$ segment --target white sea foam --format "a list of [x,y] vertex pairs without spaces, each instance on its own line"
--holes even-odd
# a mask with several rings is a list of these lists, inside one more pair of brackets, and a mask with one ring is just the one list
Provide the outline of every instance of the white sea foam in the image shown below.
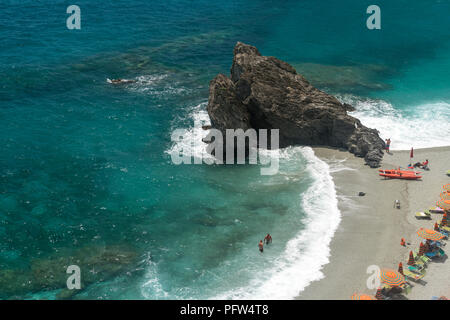
[[[329,262],[330,251],[329,246],[332,238],[339,224],[341,218],[334,184],[328,164],[316,157],[311,147],[290,147],[282,149],[261,152],[262,157],[276,157],[285,161],[298,161],[299,157],[307,160],[307,173],[313,180],[312,184],[303,196],[299,194],[299,199],[306,214],[302,221],[306,228],[298,232],[296,236],[286,243],[283,253],[273,262],[272,270],[265,270],[264,276],[259,275],[250,281],[248,285],[225,292],[210,298],[215,299],[291,299],[295,297],[311,283],[325,277],[321,271],[322,267]],[[193,108],[190,118],[198,125],[189,129],[185,139],[178,143],[173,144],[166,152],[170,153],[174,150],[190,150],[195,156],[204,156],[206,151],[206,144],[201,144],[198,140],[201,135],[198,130],[205,131],[199,126],[209,124],[208,113],[204,110],[205,102]],[[151,281],[147,285],[152,285]]]
[[193,159],[201,160],[204,159],[215,159],[212,155],[207,152],[207,146],[209,145],[201,140],[207,137],[209,131],[202,128],[202,126],[207,126],[211,124],[207,111],[205,109],[206,101],[194,107],[191,112],[189,117],[193,122],[193,126],[186,129],[182,139],[172,145],[165,153],[172,154],[184,154],[191,155]]
[[180,95],[188,93],[190,90],[182,86],[179,82],[174,79],[172,79],[170,74],[154,74],[150,75],[143,75],[135,78],[136,82],[126,87],[133,91],[148,94],[153,96],[157,96],[166,97],[173,95]]
[[314,179],[313,183],[302,197],[302,206],[306,214],[303,222],[306,228],[300,231],[294,238],[287,242],[283,252],[273,263],[271,270],[265,270],[263,275],[259,274],[257,278],[251,280],[248,286],[237,288],[214,297],[212,299],[293,299],[312,282],[323,278],[322,267],[329,262],[330,250],[329,246],[332,238],[340,222],[341,216],[338,205],[334,183],[329,171],[329,166],[323,161],[317,158],[310,147],[289,147],[280,151],[282,157],[291,157],[299,152],[308,162],[307,171]]
[[158,269],[157,264],[152,261],[149,253],[141,263],[146,270],[145,281],[141,288],[141,292],[145,299],[167,299],[170,295],[163,289],[158,276]]
[[445,102],[437,102],[415,106],[411,106],[410,110],[407,114],[396,109],[387,101],[358,97],[350,95],[345,95],[338,98],[343,102],[349,103],[357,109],[350,114],[358,118],[365,126],[379,130],[380,136],[384,139],[391,138],[392,142],[391,147],[392,150],[408,150],[413,146],[415,149],[424,148],[446,146],[450,146],[450,104]]
[[337,159],[333,157],[334,158],[328,159],[324,159],[328,164],[330,173],[335,173],[343,171],[355,171],[357,170],[346,166],[344,162],[348,159]]

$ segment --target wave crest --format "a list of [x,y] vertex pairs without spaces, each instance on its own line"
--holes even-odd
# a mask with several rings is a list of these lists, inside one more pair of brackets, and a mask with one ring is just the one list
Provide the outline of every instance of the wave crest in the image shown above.
[[409,150],[412,146],[416,149],[424,148],[448,146],[450,133],[450,104],[445,102],[436,102],[415,106],[411,106],[410,112],[401,111],[396,109],[387,101],[376,99],[364,98],[351,95],[338,96],[340,101],[353,105],[357,109],[351,115],[357,117],[365,126],[377,129],[380,133],[381,138],[385,139],[390,138],[392,141],[391,150]]

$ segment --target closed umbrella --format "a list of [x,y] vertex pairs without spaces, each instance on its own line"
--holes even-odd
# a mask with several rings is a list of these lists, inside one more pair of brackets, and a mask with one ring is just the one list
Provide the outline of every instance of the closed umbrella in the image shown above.
[[403,267],[402,262],[400,262],[398,268],[398,272],[403,275],[404,275],[403,271]]
[[422,256],[425,252],[425,247],[423,243],[421,241],[419,249],[418,256]]
[[384,300],[384,297],[382,293],[382,289],[380,288],[378,288],[375,296],[377,300]]
[[444,213],[441,223],[442,226],[446,226],[448,222],[447,217],[447,213]]
[[415,263],[414,256],[412,251],[410,251],[409,258],[409,259],[407,263],[407,264],[412,266],[416,264]]

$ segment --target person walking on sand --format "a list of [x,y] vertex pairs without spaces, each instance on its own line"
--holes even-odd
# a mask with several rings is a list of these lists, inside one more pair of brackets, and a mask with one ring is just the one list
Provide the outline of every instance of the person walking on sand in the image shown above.
[[261,239],[258,245],[259,249],[259,250],[262,254],[263,251],[263,247],[264,245],[262,240]]
[[388,153],[390,152],[390,148],[391,140],[389,137],[387,140],[386,138],[386,152]]
[[265,244],[268,244],[272,242],[272,238],[270,234],[268,233],[264,239]]

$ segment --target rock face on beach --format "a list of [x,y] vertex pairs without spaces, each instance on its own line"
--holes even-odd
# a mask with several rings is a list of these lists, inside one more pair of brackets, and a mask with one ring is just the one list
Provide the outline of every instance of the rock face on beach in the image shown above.
[[364,157],[367,164],[372,167],[378,167],[383,157],[384,142],[379,136],[377,130],[364,127],[359,120],[346,113],[354,108],[347,104],[343,104],[334,97],[315,88],[289,64],[273,57],[263,57],[255,47],[238,42],[235,46],[230,78],[221,74],[217,75],[210,83],[208,104],[207,109],[213,127],[225,133],[225,129],[279,129],[280,141],[280,147],[285,147],[291,145],[322,145],[346,149],[357,156]]

